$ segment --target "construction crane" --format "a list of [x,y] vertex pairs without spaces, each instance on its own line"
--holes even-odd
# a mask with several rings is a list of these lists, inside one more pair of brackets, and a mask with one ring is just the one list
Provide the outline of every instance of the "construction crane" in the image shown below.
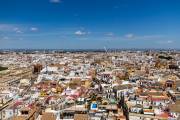
[[106,47],[104,46],[105,53],[108,54],[108,51]]

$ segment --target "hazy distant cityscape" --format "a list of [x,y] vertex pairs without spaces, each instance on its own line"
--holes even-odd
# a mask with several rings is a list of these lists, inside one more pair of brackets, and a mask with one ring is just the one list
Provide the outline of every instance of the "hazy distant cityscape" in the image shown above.
[[117,51],[111,52],[105,49],[106,50],[98,52],[90,51],[88,52],[84,51],[62,52],[29,50],[31,52],[17,51],[2,51],[0,54],[0,63],[1,101],[1,120],[52,120],[72,120],[100,120],[104,119],[113,120],[119,120],[164,119],[179,119],[180,97],[180,51],[155,51],[151,50],[141,51],[130,50],[122,51]]

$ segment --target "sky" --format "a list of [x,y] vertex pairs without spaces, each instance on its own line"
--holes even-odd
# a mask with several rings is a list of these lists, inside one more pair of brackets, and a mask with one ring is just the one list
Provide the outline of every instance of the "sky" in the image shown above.
[[0,0],[0,49],[9,48],[47,49],[103,49],[104,47],[109,48],[176,48],[180,48],[180,0]]

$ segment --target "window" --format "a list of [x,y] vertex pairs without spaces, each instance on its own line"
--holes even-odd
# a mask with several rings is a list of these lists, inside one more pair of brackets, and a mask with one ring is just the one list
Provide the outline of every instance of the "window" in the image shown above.
[[21,112],[23,115],[27,115],[28,113],[28,111],[23,111]]

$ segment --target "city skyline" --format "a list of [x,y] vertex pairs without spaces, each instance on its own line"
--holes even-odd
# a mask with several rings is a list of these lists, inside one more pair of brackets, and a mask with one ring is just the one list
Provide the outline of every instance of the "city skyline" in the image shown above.
[[180,7],[179,9],[180,2],[177,0],[172,1],[168,0],[85,0],[77,0],[75,1],[69,0],[14,0],[0,0],[0,49],[7,48],[30,48],[35,49],[39,48],[56,49],[103,49],[105,45],[108,48],[166,48],[179,48],[180,40],[179,42],[180,34],[179,36],[180,26]]

